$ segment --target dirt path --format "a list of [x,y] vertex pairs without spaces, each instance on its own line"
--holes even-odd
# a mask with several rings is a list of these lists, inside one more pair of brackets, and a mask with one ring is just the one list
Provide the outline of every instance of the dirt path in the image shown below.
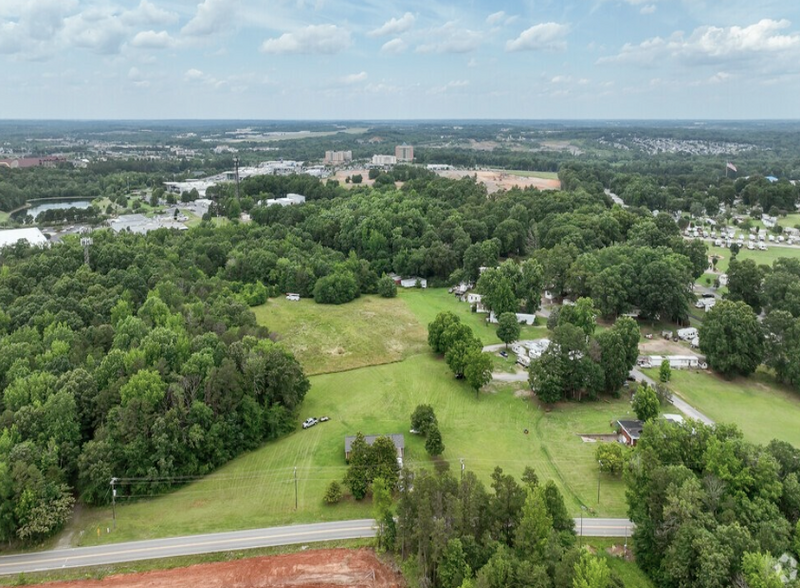
[[191,567],[112,576],[99,580],[90,580],[45,584],[53,588],[265,588],[336,588],[340,587],[369,588],[403,588],[405,584],[401,576],[378,559],[373,551],[368,549],[333,549],[329,550],[311,550],[294,554],[244,559],[236,561],[196,565]]

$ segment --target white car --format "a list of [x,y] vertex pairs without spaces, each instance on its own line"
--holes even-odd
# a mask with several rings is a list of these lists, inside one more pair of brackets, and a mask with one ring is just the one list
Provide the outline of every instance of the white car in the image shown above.
[[302,423],[303,430],[311,427],[317,424],[318,422],[319,421],[315,418],[311,417],[307,419]]

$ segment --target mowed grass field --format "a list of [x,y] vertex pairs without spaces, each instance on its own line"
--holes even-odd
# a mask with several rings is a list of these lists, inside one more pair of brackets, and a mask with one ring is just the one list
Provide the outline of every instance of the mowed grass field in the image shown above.
[[[747,440],[764,445],[775,437],[800,447],[800,395],[777,383],[772,375],[761,370],[749,378],[738,378],[728,381],[710,371],[673,370],[669,387],[693,406],[717,422],[736,424],[743,432]],[[651,377],[657,378],[657,370],[649,370]]]
[[[748,259],[752,259],[758,264],[772,265],[775,260],[779,258],[789,258],[800,259],[800,247],[796,247],[776,246],[771,243],[767,243],[768,251],[748,250],[745,245],[740,251],[737,258],[741,260]],[[726,272],[729,265],[731,254],[730,249],[710,246],[708,249],[708,256],[717,255],[720,257],[716,267],[721,272]]]
[[345,305],[319,305],[311,299],[290,302],[283,298],[270,299],[267,303],[253,309],[259,323],[278,334],[279,338],[295,355],[302,364],[307,374],[327,373],[398,361],[427,350],[427,328],[400,298],[387,299],[376,296],[363,296]]
[[[442,457],[457,474],[461,460],[489,486],[491,472],[497,465],[518,478],[526,466],[534,467],[541,479],[555,479],[564,494],[568,509],[577,516],[581,502],[603,516],[625,516],[623,481],[604,474],[600,479],[601,499],[597,505],[598,468],[594,456],[595,444],[582,442],[579,433],[610,433],[609,419],[627,414],[630,405],[623,401],[562,405],[547,413],[512,386],[489,387],[478,398],[463,381],[455,380],[444,362],[427,352],[401,362],[311,377],[312,387],[303,404],[297,423],[310,416],[328,415],[331,420],[270,443],[223,466],[218,471],[166,496],[130,504],[120,497],[117,503],[117,529],[108,535],[104,530],[111,527],[111,508],[85,509],[76,531],[82,545],[127,540],[370,516],[370,500],[356,503],[348,499],[333,507],[321,502],[327,485],[345,476],[344,437],[360,431],[366,434],[403,433],[406,445],[405,466],[432,468],[434,464],[424,450],[424,438],[409,434],[410,415],[418,404],[430,403],[436,412],[446,449]],[[297,471],[298,508],[295,512],[294,467]]]
[[[403,289],[398,291],[398,297],[414,315],[425,330],[427,343],[427,325],[434,320],[437,314],[446,311],[454,312],[463,322],[471,327],[475,335],[482,341],[483,345],[490,345],[502,343],[496,334],[496,325],[489,324],[486,320],[488,315],[481,313],[473,313],[469,304],[459,301],[444,288],[430,289]],[[546,320],[541,317],[537,317],[537,326],[530,327],[526,326],[521,327],[520,339],[534,339],[547,337]]]
[[[570,511],[579,514],[581,503],[604,516],[625,516],[624,488],[621,479],[599,474],[594,457],[595,444],[583,442],[578,434],[610,432],[610,421],[630,413],[627,400],[579,404],[566,403],[547,413],[527,396],[524,385],[489,385],[478,398],[463,381],[455,380],[443,360],[432,355],[426,345],[426,325],[442,310],[454,310],[487,343],[498,343],[494,328],[484,327],[483,318],[444,290],[403,290],[395,300],[368,296],[343,306],[317,305],[311,301],[272,300],[256,310],[260,322],[281,335],[285,344],[296,351],[309,372],[317,371],[298,417],[298,431],[231,461],[216,472],[167,495],[128,504],[121,491],[117,507],[118,526],[111,534],[111,509],[86,509],[69,529],[81,544],[89,544],[294,523],[370,516],[370,501],[358,503],[348,499],[333,507],[321,502],[327,485],[345,476],[344,437],[360,431],[366,434],[404,433],[406,442],[406,465],[414,468],[435,466],[424,450],[424,439],[408,434],[411,413],[418,404],[427,403],[435,407],[446,448],[442,459],[457,474],[461,459],[489,485],[491,471],[498,465],[518,477],[527,465],[535,468],[541,479],[554,479],[561,488]],[[331,420],[304,431],[299,426],[306,417],[328,415]],[[547,331],[542,327],[524,329],[526,337],[543,336]],[[320,354],[334,343],[343,347],[346,353]],[[297,511],[295,507],[294,467],[297,471]],[[358,369],[358,361],[376,364]],[[601,487],[601,501],[597,503],[597,482]],[[388,339],[396,340],[398,345],[385,345]]]

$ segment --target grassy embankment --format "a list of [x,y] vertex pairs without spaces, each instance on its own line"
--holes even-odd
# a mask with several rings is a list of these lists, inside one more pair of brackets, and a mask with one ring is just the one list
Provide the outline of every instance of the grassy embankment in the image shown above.
[[[389,301],[370,296],[340,307],[272,300],[256,311],[260,321],[279,333],[308,368],[312,384],[297,423],[309,416],[330,415],[331,421],[298,431],[229,462],[215,473],[164,496],[129,504],[121,497],[117,507],[117,529],[108,534],[104,530],[111,525],[109,508],[86,509],[72,528],[81,544],[87,544],[283,524],[370,516],[370,504],[345,500],[333,508],[321,502],[327,484],[345,475],[344,437],[360,430],[366,434],[405,433],[407,466],[432,467],[433,463],[424,450],[424,439],[408,434],[410,414],[418,404],[429,403],[435,407],[446,448],[442,457],[456,473],[461,459],[487,483],[496,464],[518,477],[528,464],[536,469],[542,479],[555,479],[564,492],[569,511],[578,513],[581,502],[604,516],[625,516],[623,482],[607,475],[600,476],[601,498],[597,504],[598,471],[594,456],[595,445],[582,442],[578,434],[610,432],[609,421],[629,413],[626,400],[556,406],[550,413],[528,399],[518,385],[490,386],[477,397],[464,382],[455,380],[444,362],[426,350],[425,326],[440,309],[460,312],[486,342],[496,342],[479,317],[442,290],[420,291],[414,290]],[[297,471],[297,511],[295,507],[294,467]],[[527,336],[533,336],[537,329],[529,329]]]
[[[800,429],[797,425],[800,420],[800,395],[788,388],[777,383],[772,375],[761,369],[751,377],[727,380],[711,371],[673,370],[669,387],[693,406],[715,421],[722,423],[735,423],[743,432],[747,440],[755,443],[764,444],[775,438],[800,446]],[[657,370],[648,370],[650,377],[658,378]]]

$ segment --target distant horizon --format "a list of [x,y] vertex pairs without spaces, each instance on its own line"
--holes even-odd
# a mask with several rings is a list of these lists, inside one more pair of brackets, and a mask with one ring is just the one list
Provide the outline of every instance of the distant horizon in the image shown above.
[[800,112],[800,3],[793,0],[703,2],[660,0],[568,0],[533,4],[523,0],[455,2],[444,0],[406,0],[390,5],[380,2],[265,2],[254,0],[5,0],[0,3],[0,58],[5,78],[0,90],[1,114],[13,120],[410,120],[762,120],[796,120]]
[[701,118],[697,117],[681,118],[578,118],[418,118],[398,118],[394,119],[366,118],[361,119],[355,118],[211,118],[197,118],[0,118],[0,123],[39,123],[54,122],[83,123],[126,123],[130,122],[181,123],[206,122],[230,123],[239,122],[266,123],[378,123],[382,124],[401,123],[419,124],[440,122],[473,124],[506,122],[511,123],[571,123],[596,122],[601,123],[616,122],[679,123],[764,123],[799,123],[800,118]]

